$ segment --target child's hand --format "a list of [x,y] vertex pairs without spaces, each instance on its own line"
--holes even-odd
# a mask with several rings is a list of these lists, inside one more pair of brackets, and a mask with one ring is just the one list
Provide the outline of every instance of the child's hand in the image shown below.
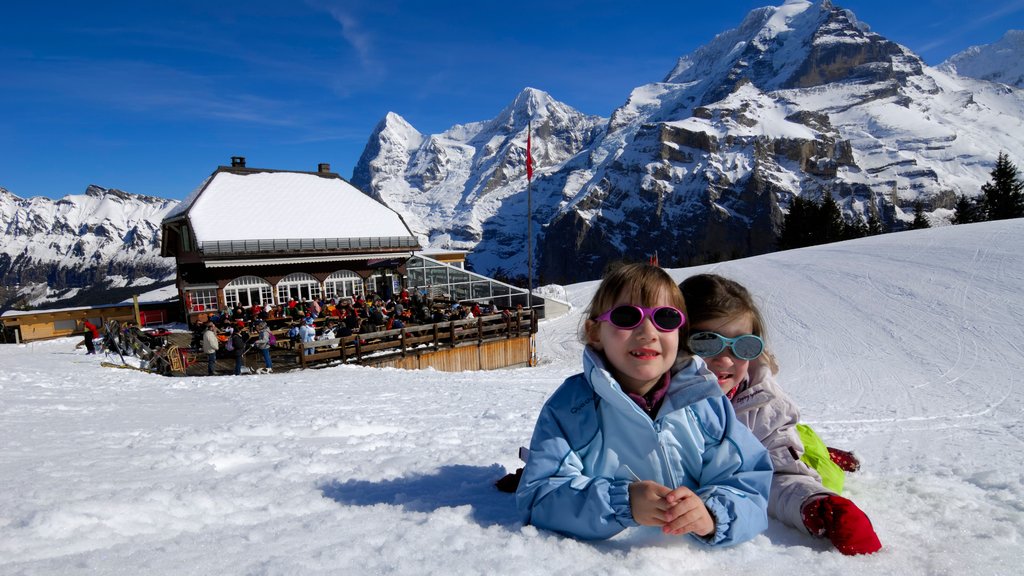
[[660,526],[665,534],[681,535],[693,532],[700,536],[706,536],[714,532],[715,526],[714,521],[702,500],[690,489],[683,487],[672,490],[653,481],[638,481],[629,485],[631,512],[639,525]]
[[701,498],[687,487],[679,487],[665,495],[665,501],[668,506],[665,515],[665,522],[662,527],[663,533],[675,535],[683,535],[691,532],[703,537],[712,534],[715,529],[715,522]]
[[668,507],[665,496],[671,492],[669,488],[652,481],[647,480],[634,482],[629,485],[630,506],[634,520],[640,525],[651,526],[664,526],[666,522],[666,511]]

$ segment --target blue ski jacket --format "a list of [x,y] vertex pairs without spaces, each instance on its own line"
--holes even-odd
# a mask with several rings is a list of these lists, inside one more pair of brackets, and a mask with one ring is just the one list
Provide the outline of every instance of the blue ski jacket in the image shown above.
[[637,479],[652,480],[671,488],[686,486],[700,496],[715,520],[716,532],[706,537],[690,534],[695,541],[712,546],[726,546],[749,540],[767,528],[767,503],[773,468],[767,450],[736,417],[732,407],[701,358],[684,358],[673,367],[669,388],[659,412],[653,421],[622,389],[604,365],[600,354],[587,346],[583,356],[583,373],[568,378],[546,402],[536,422],[529,455],[516,496],[517,508],[524,523],[582,539],[605,539],[637,524],[632,515],[627,487]]

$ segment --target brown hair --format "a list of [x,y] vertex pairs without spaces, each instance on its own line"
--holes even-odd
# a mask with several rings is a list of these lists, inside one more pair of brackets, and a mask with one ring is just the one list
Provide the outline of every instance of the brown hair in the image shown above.
[[762,338],[766,344],[765,351],[757,361],[764,361],[774,374],[778,372],[778,365],[774,355],[768,350],[765,323],[749,291],[737,282],[715,274],[699,274],[688,278],[679,284],[679,289],[689,306],[688,325],[694,325],[713,320],[731,318],[744,314],[749,314],[752,324],[752,333]]
[[[626,295],[629,303],[646,307],[653,305],[660,297],[667,297],[671,305],[686,313],[686,304],[673,279],[660,267],[642,263],[618,264],[610,269],[597,289],[585,313],[586,321],[581,331],[581,337],[584,343],[588,343],[587,328],[596,318],[611,307],[622,294]],[[682,351],[687,348],[682,332],[678,348]]]

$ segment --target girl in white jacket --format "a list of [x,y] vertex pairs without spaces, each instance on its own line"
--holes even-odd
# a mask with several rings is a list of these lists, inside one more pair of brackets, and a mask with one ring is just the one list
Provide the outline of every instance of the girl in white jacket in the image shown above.
[[[717,378],[719,386],[730,400],[740,421],[745,423],[769,451],[774,469],[768,507],[769,515],[788,525],[816,536],[827,536],[841,553],[849,555],[874,553],[881,545],[867,516],[851,501],[840,496],[842,471],[836,468],[841,480],[835,490],[827,488],[816,470],[806,463],[805,446],[801,437],[812,438],[820,445],[824,459],[815,465],[824,470],[824,465],[833,466],[824,447],[809,428],[799,424],[799,409],[773,379],[778,368],[774,358],[765,348],[764,322],[749,292],[741,284],[717,275],[703,274],[690,277],[680,284],[689,315],[690,335],[688,340],[690,349],[703,358]],[[838,451],[842,455],[852,460],[852,455]],[[850,468],[854,461],[842,463]]]

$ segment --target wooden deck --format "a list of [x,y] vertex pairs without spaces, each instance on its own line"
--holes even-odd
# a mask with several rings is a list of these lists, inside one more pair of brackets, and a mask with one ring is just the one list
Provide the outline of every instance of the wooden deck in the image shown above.
[[[348,364],[415,369],[433,368],[442,371],[482,370],[531,365],[533,339],[536,329],[536,317],[527,310],[510,317],[497,314],[471,319],[412,326],[394,330],[365,333],[335,339],[293,344],[288,339],[284,329],[274,330],[278,343],[270,349],[274,372]],[[168,337],[168,346],[177,346],[182,361],[176,375],[198,376],[207,374],[207,358],[203,352],[189,349],[191,334],[180,333]],[[249,348],[243,356],[243,374],[263,368],[263,358],[257,349]],[[215,370],[217,375],[234,374],[234,353],[220,350]]]

